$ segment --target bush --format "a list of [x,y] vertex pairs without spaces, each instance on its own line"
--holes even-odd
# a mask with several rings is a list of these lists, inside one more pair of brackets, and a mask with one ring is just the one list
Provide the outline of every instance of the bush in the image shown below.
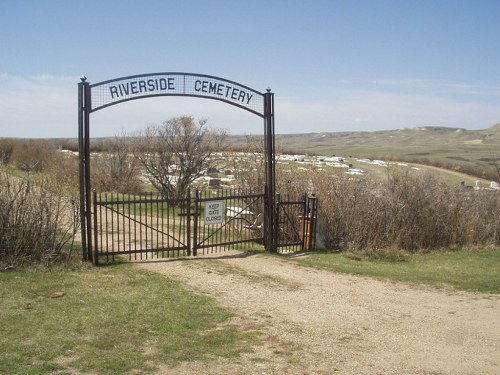
[[345,174],[343,170],[302,170],[293,165],[277,171],[278,183],[278,190],[295,193],[305,192],[314,193],[319,197],[319,233],[327,249],[338,250],[354,249],[370,252],[396,248],[412,252],[441,248],[500,246],[500,195],[499,191],[476,190],[450,187],[442,183],[429,174],[403,169],[389,169],[386,181],[372,180],[365,176],[353,176]]
[[38,179],[35,186],[33,176],[26,178],[18,178],[7,175],[6,169],[2,167],[0,174],[0,263],[3,267],[8,266],[15,266],[37,262],[51,263],[62,259],[64,255],[71,255],[65,252],[65,247],[74,237],[77,227],[77,206],[75,200],[62,197],[57,189],[53,188],[47,179]]
[[11,160],[12,155],[16,146],[16,139],[2,138],[0,140],[0,163],[3,164],[9,164]]
[[56,155],[56,148],[55,144],[45,140],[33,140],[28,139],[24,140],[16,140],[15,145],[10,158],[10,163],[16,166],[18,169],[29,172],[41,172],[52,163],[53,160]]

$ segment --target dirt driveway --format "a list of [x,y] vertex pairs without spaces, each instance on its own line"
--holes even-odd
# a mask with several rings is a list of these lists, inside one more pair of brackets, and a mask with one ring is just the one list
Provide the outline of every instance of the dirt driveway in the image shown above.
[[289,260],[261,255],[227,252],[209,257],[205,256],[194,259],[137,264],[142,267],[178,280],[190,289],[213,297],[237,315],[230,323],[242,330],[258,330],[263,332],[263,345],[255,348],[254,353],[243,355],[235,360],[218,359],[210,362],[187,363],[175,369],[162,369],[164,374],[417,374],[500,374],[500,296],[470,293],[378,281],[374,279],[337,274],[298,266]]

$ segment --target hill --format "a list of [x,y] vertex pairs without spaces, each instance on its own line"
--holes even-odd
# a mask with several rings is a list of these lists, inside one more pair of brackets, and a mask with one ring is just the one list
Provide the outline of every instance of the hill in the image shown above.
[[407,128],[385,131],[363,132],[329,132],[294,134],[282,134],[276,135],[276,141],[279,149],[287,153],[352,157],[403,161],[430,165],[465,173],[484,178],[498,181],[500,177],[497,169],[500,165],[500,123],[487,129],[479,130],[468,130],[460,128],[432,127]]

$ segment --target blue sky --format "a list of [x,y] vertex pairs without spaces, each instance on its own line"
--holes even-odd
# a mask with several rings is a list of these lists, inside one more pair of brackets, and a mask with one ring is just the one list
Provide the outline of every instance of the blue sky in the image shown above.
[[[500,122],[500,0],[438,0],[266,1],[206,1],[54,0],[1,0],[0,5],[0,137],[77,137],[77,84],[81,75],[85,75],[90,83],[137,74],[163,72],[182,72],[206,74],[230,79],[264,93],[269,86],[275,94],[276,133],[377,130],[424,126],[442,126],[484,129]],[[183,97],[161,97],[129,101],[91,114],[91,136],[112,136],[123,132],[132,133],[149,124],[158,124],[174,116],[185,115],[208,118],[214,126],[227,129],[233,134],[262,133],[262,120],[255,115],[218,101]]]

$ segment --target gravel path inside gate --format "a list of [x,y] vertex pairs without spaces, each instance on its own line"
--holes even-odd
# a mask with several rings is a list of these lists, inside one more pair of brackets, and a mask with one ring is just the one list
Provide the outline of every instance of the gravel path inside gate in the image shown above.
[[420,286],[392,283],[368,278],[343,275],[299,266],[288,260],[263,255],[247,254],[231,251],[210,256],[162,262],[140,263],[136,265],[178,280],[190,289],[213,297],[237,315],[229,324],[237,326],[241,330],[262,331],[263,345],[254,348],[254,352],[232,360],[218,359],[207,362],[189,362],[173,369],[162,369],[163,374],[415,374],[500,374],[500,296],[478,294]]

